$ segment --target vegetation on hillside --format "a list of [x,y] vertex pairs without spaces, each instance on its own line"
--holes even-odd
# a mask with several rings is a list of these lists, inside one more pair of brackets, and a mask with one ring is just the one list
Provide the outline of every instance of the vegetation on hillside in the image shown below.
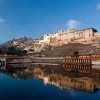
[[5,47],[0,47],[0,54],[5,54],[12,55],[16,55],[20,56],[28,54],[27,53],[27,51],[26,50],[22,50],[14,46],[7,47],[3,46]]
[[45,52],[42,52],[47,56],[57,57],[60,56],[58,57],[68,56],[73,55],[71,56],[75,55],[73,56],[78,55],[87,55],[91,53],[96,47],[95,46],[91,46],[91,44],[87,44],[75,43],[68,43],[70,44],[66,44],[56,47],[55,47],[52,49],[46,49]]
[[[100,43],[98,41],[100,40],[100,36],[99,38],[95,38],[91,39],[91,41],[92,43],[94,40],[94,45],[93,43],[89,44],[88,43],[88,42],[86,43],[88,44],[84,44],[86,41],[88,41],[90,42],[90,40],[86,40],[85,41],[85,42],[83,40],[83,43],[77,43],[77,41],[76,39],[74,44],[74,40],[72,43],[64,44],[63,44],[59,46],[55,46],[51,45],[45,46],[42,48],[41,52],[35,51],[36,49],[35,50],[36,45],[35,47],[35,41],[37,41],[31,38],[23,37],[18,39],[13,39],[3,44],[0,44],[0,54],[4,54],[17,55],[23,55],[27,54],[35,56],[40,56],[42,55],[54,57],[59,57],[76,55],[87,55],[92,53],[93,55],[93,53],[96,54],[100,54]],[[78,51],[78,54],[77,53],[76,51]]]
[[76,56],[80,53],[78,51],[74,51],[73,54],[75,56]]

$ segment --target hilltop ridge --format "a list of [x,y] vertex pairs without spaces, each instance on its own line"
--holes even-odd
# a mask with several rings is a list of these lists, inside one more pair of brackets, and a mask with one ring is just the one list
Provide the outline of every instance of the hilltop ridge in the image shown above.
[[89,28],[85,29],[79,30],[61,31],[63,30],[57,32],[53,34],[45,34],[38,39],[34,39],[27,37],[22,37],[17,39],[13,39],[4,43],[0,45],[0,48],[5,47],[3,46],[7,47],[14,46],[23,50],[27,50],[28,52],[28,54],[33,55],[38,55],[36,56],[40,55],[53,56],[58,56],[73,55],[71,54],[75,51],[79,51],[79,54],[83,54],[82,55],[86,54],[93,53],[93,51],[99,52],[100,36],[99,32],[97,32],[97,30],[93,28]]

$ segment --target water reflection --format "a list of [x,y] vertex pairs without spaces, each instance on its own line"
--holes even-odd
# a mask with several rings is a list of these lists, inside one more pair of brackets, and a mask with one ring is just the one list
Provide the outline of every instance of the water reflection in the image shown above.
[[2,66],[0,68],[0,72],[4,73],[12,77],[22,80],[24,80],[32,78],[37,78],[41,80],[46,85],[51,84],[58,87],[60,89],[70,89],[75,91],[79,90],[88,92],[93,93],[95,93],[100,87],[100,69],[97,68],[100,68],[95,65],[96,66],[89,66],[67,65],[58,66],[46,65],[37,65],[33,64],[35,65],[29,64],[14,64],[16,65]]

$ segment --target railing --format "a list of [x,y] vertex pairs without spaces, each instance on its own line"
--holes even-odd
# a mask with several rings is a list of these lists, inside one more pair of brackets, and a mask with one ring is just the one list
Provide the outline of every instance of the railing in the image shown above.
[[87,64],[91,65],[92,63],[92,61],[91,56],[66,56],[65,58],[64,56],[63,63],[66,64],[83,64],[87,65]]

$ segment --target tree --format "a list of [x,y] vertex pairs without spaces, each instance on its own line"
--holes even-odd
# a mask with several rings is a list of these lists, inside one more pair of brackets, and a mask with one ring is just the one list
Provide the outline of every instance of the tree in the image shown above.
[[16,53],[16,47],[12,46],[10,47],[8,47],[6,53],[11,55],[15,55]]
[[15,55],[22,56],[27,54],[27,50],[23,50],[14,46],[9,46],[11,47],[4,47],[0,48],[0,54],[2,54]]
[[74,51],[73,54],[75,56],[76,56],[80,53],[78,51]]
[[0,48],[0,54],[4,53],[3,52]]
[[27,50],[23,50],[23,54],[26,55],[28,51]]
[[0,54],[6,54],[6,47],[4,46],[2,47],[0,47]]

